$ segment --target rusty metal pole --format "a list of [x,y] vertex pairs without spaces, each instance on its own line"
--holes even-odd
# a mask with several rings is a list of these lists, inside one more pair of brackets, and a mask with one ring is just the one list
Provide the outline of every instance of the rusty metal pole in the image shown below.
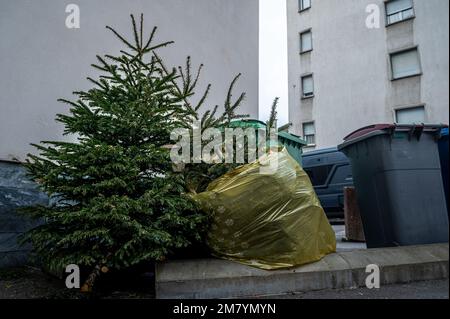
[[359,207],[357,202],[356,191],[354,187],[344,187],[344,211],[345,227],[346,239],[349,241],[353,241],[364,242],[365,240],[364,232],[362,223],[361,218]]

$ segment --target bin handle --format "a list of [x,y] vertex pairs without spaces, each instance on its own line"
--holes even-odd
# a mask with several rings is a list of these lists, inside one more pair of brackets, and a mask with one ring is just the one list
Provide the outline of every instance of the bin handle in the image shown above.
[[416,126],[414,123],[410,128],[408,132],[408,141],[411,141],[412,136],[414,133]]
[[392,144],[392,143],[394,136],[395,130],[396,132],[397,125],[395,122],[394,125],[388,128],[387,129],[389,137],[390,147]]
[[438,130],[438,131],[435,135],[435,137],[434,135],[436,141],[438,141],[442,138],[443,134],[442,136],[442,130]]
[[409,142],[411,140],[413,136],[416,136],[417,140],[420,141],[420,139],[424,130],[425,126],[423,123],[422,124],[418,126],[415,124],[412,125],[408,133],[408,138]]
[[420,141],[420,139],[423,133],[425,128],[425,124],[422,123],[422,125],[418,127],[417,134],[417,140]]

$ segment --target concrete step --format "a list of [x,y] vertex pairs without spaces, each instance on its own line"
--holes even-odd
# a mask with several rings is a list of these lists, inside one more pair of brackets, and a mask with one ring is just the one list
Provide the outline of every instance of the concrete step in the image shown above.
[[347,251],[343,251],[328,255],[318,262],[292,269],[269,271],[258,269],[230,261],[217,259],[179,260],[156,264],[156,298],[223,298],[265,296],[328,289],[351,288],[364,287],[367,276],[366,266],[372,264],[378,265],[380,269],[380,279],[381,285],[448,278],[449,268],[449,244],[440,244],[387,248]]

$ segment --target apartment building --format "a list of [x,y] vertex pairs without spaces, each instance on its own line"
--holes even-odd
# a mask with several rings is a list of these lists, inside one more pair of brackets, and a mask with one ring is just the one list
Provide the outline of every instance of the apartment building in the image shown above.
[[336,146],[350,132],[363,126],[378,123],[448,123],[449,113],[449,0],[287,0],[288,28],[289,106],[290,132],[304,137],[308,142],[308,150]]

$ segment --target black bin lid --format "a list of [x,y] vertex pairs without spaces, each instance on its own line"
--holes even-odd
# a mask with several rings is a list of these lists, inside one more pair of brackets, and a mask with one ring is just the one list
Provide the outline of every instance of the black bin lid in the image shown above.
[[356,130],[349,134],[342,140],[347,141],[348,141],[362,136],[370,133],[374,131],[383,130],[390,130],[395,129],[396,125],[394,124],[374,124],[372,125],[366,126]]
[[419,139],[423,132],[429,132],[434,133],[440,135],[442,127],[447,129],[448,125],[440,124],[397,124],[375,124],[363,127],[351,133],[344,138],[344,143],[340,144],[337,149],[341,150],[346,147],[365,139],[376,135],[387,134],[392,134],[395,132],[408,132],[411,136],[415,136]]

